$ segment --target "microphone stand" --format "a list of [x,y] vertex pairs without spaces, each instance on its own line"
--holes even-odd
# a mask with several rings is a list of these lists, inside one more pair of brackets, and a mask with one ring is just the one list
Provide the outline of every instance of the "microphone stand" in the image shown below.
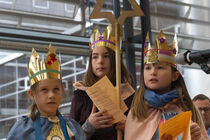
[[[210,74],[210,60],[206,62],[204,62],[199,64],[201,68],[205,73]],[[209,61],[209,65],[208,63]]]
[[[199,59],[199,61],[198,59],[195,63],[198,63],[196,64],[200,65],[201,68],[205,73],[210,74],[210,57],[205,57],[201,55]],[[188,65],[190,65],[194,62],[192,62],[189,60],[188,59],[188,55],[191,51],[189,51],[189,50],[184,53],[185,58],[184,56],[185,60],[185,63],[186,61]]]

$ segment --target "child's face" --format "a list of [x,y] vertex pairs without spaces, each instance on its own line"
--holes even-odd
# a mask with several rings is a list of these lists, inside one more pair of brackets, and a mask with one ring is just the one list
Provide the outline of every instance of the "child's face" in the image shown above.
[[[110,66],[111,64],[110,59],[110,55],[107,49],[105,48],[107,47],[97,47],[93,49],[92,54],[92,68],[93,72],[97,77],[102,78],[104,76],[109,74],[110,70]],[[113,61],[115,61],[114,59]]]
[[41,115],[42,116],[52,116],[56,115],[56,112],[61,102],[62,97],[64,92],[64,90],[59,80],[55,79],[44,79],[46,80],[41,80],[38,84],[38,85],[35,91],[30,91],[30,89],[28,93],[30,97],[30,98],[35,101],[36,104]]
[[171,89],[171,85],[172,81],[176,81],[179,75],[179,72],[172,72],[172,70],[171,66],[165,63],[160,63],[162,62],[155,64],[146,64],[144,67],[144,81],[147,88],[154,90],[165,92],[169,91]]

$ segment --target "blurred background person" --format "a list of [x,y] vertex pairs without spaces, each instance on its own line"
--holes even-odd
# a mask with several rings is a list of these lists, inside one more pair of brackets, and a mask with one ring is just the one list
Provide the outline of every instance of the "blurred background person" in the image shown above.
[[202,94],[200,94],[196,96],[193,98],[193,101],[195,105],[200,111],[202,115],[204,123],[205,123],[205,126],[209,137],[210,139],[210,101],[209,97],[206,96]]

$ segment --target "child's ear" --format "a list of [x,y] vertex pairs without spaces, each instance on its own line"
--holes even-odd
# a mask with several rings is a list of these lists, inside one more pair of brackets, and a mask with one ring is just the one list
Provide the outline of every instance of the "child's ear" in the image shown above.
[[173,71],[172,77],[172,81],[176,81],[179,77],[180,75],[179,71],[175,71],[174,73]]
[[34,95],[32,90],[30,88],[27,92],[27,93],[32,101],[33,99],[34,101]]

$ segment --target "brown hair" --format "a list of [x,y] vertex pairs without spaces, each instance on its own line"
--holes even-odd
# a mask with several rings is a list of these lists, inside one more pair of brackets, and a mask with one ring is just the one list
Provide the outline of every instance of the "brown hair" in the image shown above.
[[[91,50],[89,57],[89,63],[87,72],[85,74],[83,81],[86,87],[87,86],[91,86],[99,80],[99,78],[93,73],[92,66],[92,52]],[[116,68],[115,56],[115,52],[109,48],[105,47],[107,49],[110,56],[111,64],[111,70],[109,74],[110,75],[107,75],[109,79],[115,87],[116,83],[116,71],[115,66]],[[128,71],[125,66],[123,62],[122,61],[121,59],[121,83],[123,83],[127,82],[131,84],[132,86],[133,82],[133,78],[132,75]]]
[[210,99],[206,96],[203,94],[200,94],[196,95],[193,99],[193,101],[202,100],[208,100],[210,103]]
[[[178,92],[179,92],[178,105],[179,106],[185,111],[192,111],[192,121],[196,122],[199,124],[201,124],[201,119],[199,113],[196,109],[190,97],[185,84],[183,77],[180,74],[178,78],[176,81],[172,82],[172,88],[177,88]],[[144,96],[144,92],[146,87],[144,83],[144,80],[143,75],[142,73],[141,80],[140,84],[141,83],[140,87],[136,93],[133,100],[131,107],[132,115],[133,117],[137,117],[138,121],[139,120],[145,119],[149,114],[148,113],[148,107],[145,101]],[[177,69],[173,67],[172,68],[172,72],[173,72],[177,71]]]

